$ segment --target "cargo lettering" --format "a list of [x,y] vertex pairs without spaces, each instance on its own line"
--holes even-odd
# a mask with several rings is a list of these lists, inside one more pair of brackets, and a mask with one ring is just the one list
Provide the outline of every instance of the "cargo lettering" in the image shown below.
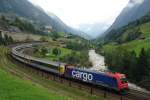
[[85,73],[87,72],[82,72],[73,70],[72,72],[72,76],[78,78],[82,79],[84,81],[92,81],[93,79],[93,75],[91,74]]

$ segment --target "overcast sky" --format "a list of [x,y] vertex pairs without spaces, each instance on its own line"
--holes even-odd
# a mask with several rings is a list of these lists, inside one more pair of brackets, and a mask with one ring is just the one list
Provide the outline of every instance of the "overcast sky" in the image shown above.
[[58,16],[60,19],[68,25],[73,26],[71,27],[77,28],[82,24],[86,24],[101,23],[105,24],[106,27],[112,24],[115,19],[122,10],[127,4],[129,0],[28,0],[30,1],[37,5],[38,5],[42,8],[47,12],[51,12]]

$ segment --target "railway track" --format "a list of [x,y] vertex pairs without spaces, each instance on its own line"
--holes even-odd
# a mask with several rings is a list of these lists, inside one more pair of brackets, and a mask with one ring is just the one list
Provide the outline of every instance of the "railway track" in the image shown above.
[[[45,67],[47,66],[43,66],[39,65],[39,63],[34,62],[34,63],[27,60],[27,61],[23,59],[22,60],[23,56],[25,58],[27,57],[33,59],[31,60],[42,61],[42,59],[38,59],[30,56],[29,55],[21,54],[23,53],[22,50],[26,50],[24,49],[29,48],[33,46],[33,45],[34,44],[24,44],[26,45],[22,45],[15,47],[12,48],[12,54],[11,52],[12,57],[24,64],[28,65],[32,67],[31,69],[37,71],[38,74],[38,72],[42,73],[42,76],[46,78],[51,77],[52,77],[54,81],[57,81],[63,83],[70,84],[68,85],[72,87],[76,87],[76,85],[79,89],[83,89],[83,90],[88,92],[93,95],[103,95],[105,99],[106,98],[113,97],[112,100],[150,100],[150,94],[148,93],[143,92],[135,90],[132,90],[132,89],[126,94],[128,95],[120,95],[111,91],[105,89],[101,87],[99,87],[89,84],[82,82],[71,80],[63,77],[59,77],[59,76],[53,73],[48,72],[51,71]],[[13,53],[20,53],[21,58],[18,57],[13,55]],[[53,63],[51,62],[47,63],[50,64],[60,64],[57,62]],[[35,44],[34,45],[38,45],[41,43],[37,43]],[[43,62],[47,62],[49,61],[45,61]]]
[[130,89],[130,90],[126,96],[129,98],[133,98],[133,100],[150,100],[150,93],[143,92],[136,90]]

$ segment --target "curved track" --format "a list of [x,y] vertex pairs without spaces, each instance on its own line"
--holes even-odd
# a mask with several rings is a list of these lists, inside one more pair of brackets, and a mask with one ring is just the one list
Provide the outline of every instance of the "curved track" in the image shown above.
[[[26,43],[28,44],[23,44],[13,47],[12,48],[11,52],[11,56],[18,61],[20,61],[20,62],[31,66],[31,67],[47,73],[51,73],[57,75],[59,75],[59,72],[50,68],[51,67],[47,67],[47,65],[56,66],[54,67],[59,68],[60,64],[65,64],[63,63],[50,61],[48,60],[37,58],[24,54],[23,51],[24,50],[27,48],[31,48],[36,45],[41,45],[41,43]],[[116,100],[120,100],[124,99],[122,100],[150,100],[150,93],[140,92],[142,91],[133,90],[131,89],[128,93],[127,95],[123,96],[123,97],[114,93],[110,92],[109,95],[119,98],[119,99]],[[104,90],[100,90],[99,88],[95,86],[91,86],[90,84],[86,84],[82,82],[78,82],[78,84],[83,84],[81,85],[89,87],[93,90],[90,91],[93,93],[93,91],[97,92],[104,93],[104,98],[105,96]],[[73,81],[71,82],[75,82],[75,83],[77,82]],[[95,94],[96,95],[98,93],[95,93]],[[63,79],[67,80],[64,78],[63,78]],[[106,92],[108,92],[107,90]]]

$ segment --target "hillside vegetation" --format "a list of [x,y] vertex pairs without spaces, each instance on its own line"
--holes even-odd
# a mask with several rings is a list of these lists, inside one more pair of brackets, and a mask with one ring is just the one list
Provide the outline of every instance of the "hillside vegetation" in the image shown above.
[[[80,36],[84,38],[91,38],[88,35],[78,30],[72,28],[65,24],[62,20],[52,13],[51,12],[47,13],[41,8],[37,6],[34,5],[36,4],[32,4],[29,0],[1,0],[0,3],[0,15],[5,15],[10,18],[15,18],[16,16],[22,19],[24,19],[31,23],[21,23],[22,25],[18,26],[22,28],[22,27],[26,28],[31,31],[34,32],[37,30],[39,31],[45,29],[43,28],[47,28],[51,30],[49,31],[63,32],[67,34],[72,34]],[[34,23],[35,29],[34,31],[34,27],[32,27],[32,23],[33,25]],[[29,24],[28,25],[28,26],[25,25]],[[28,27],[29,26],[31,27]]]
[[65,40],[63,39],[52,41],[46,44],[41,46],[37,46],[34,51],[33,54],[33,56],[35,56],[39,58],[43,58],[48,59],[54,61],[58,61],[73,65],[79,67],[90,67],[92,66],[90,62],[89,63],[89,58],[88,54],[90,47],[88,46],[88,42],[84,40],[76,39],[79,41],[77,42],[75,38],[71,38],[73,39],[65,39]]
[[150,90],[150,79],[149,81],[150,73],[150,31],[150,17],[148,14],[140,19],[128,24],[128,25],[116,30],[112,30],[106,39],[104,44],[101,49],[101,52],[103,52],[106,60],[105,61],[110,70],[120,72],[126,74],[126,75],[130,82],[136,83],[138,85]]
[[[122,27],[126,25],[128,25],[128,23],[132,22],[140,18],[145,15],[149,12],[150,12],[150,5],[149,7],[150,3],[150,0],[129,0],[128,4],[126,5],[119,15],[115,20],[113,24],[111,26],[107,31],[110,31],[112,29],[116,29]],[[139,4],[137,4],[138,1],[143,1]],[[131,5],[135,5],[136,6],[128,7]]]
[[85,39],[79,36],[71,34],[71,33],[62,32],[58,32],[54,30],[53,30],[49,27],[47,25],[47,27],[43,25],[37,26],[37,24],[36,24],[31,21],[21,17],[17,16],[7,16],[4,14],[0,14],[0,31],[4,31],[3,33],[8,35],[12,37],[13,37],[14,40],[18,41],[35,40],[39,40],[44,37],[45,39],[45,37],[49,40],[50,38],[54,40],[54,41],[58,39],[59,38],[63,38],[64,40],[69,38],[72,39],[85,40]]
[[145,16],[140,19],[133,22],[128,25],[121,28],[117,30],[113,30],[108,34],[107,38],[105,38],[106,45],[103,46],[103,50],[106,51],[112,50],[111,49],[111,48],[115,48],[119,47],[124,48],[130,51],[135,51],[137,54],[138,55],[141,49],[141,48],[145,48],[147,50],[149,47],[150,49],[150,27],[149,29],[150,25],[150,16],[149,14]]

